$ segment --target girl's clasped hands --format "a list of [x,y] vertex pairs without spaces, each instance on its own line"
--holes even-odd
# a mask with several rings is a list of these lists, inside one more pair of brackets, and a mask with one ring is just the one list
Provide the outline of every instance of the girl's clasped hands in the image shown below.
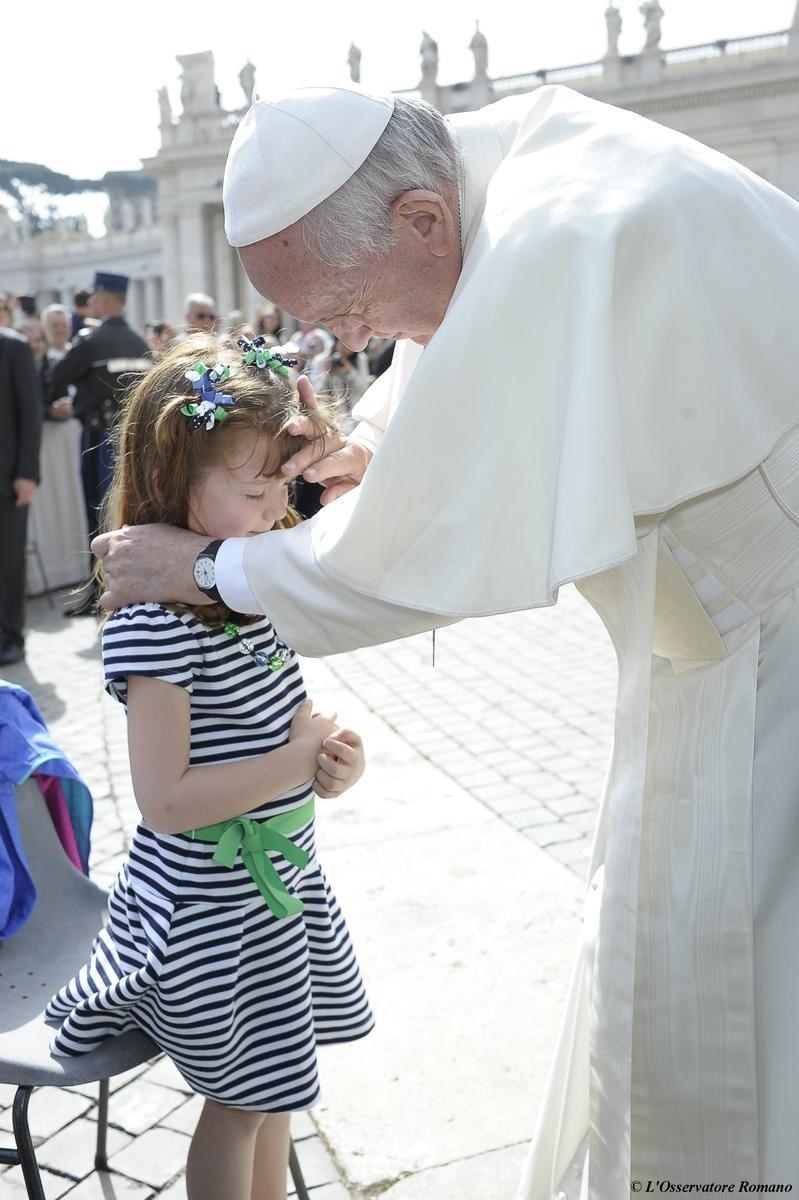
[[307,740],[310,750],[316,753],[313,789],[317,796],[327,798],[338,796],[356,783],[363,773],[365,766],[365,759],[362,740],[353,730],[336,726],[336,713],[328,716],[313,711],[312,700],[306,699],[298,708],[290,726],[290,740]]

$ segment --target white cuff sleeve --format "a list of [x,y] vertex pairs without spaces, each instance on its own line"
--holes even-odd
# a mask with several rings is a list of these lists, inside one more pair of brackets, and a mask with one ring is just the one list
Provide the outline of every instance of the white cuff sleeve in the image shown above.
[[215,560],[215,575],[216,585],[225,603],[236,612],[244,614],[255,614],[263,611],[248,584],[244,566],[244,554],[249,538],[230,538],[223,541],[217,552]]

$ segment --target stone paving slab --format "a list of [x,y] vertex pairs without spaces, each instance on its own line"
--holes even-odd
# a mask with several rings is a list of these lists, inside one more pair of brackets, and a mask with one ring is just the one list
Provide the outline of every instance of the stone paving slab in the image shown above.
[[[98,1129],[95,1113],[94,1118],[80,1119],[63,1128],[55,1135],[41,1144],[37,1150],[37,1160],[50,1169],[80,1180],[93,1171]],[[107,1130],[107,1152],[109,1156],[128,1147],[135,1139],[132,1133],[110,1124]]]
[[116,1153],[109,1153],[109,1167],[113,1171],[155,1188],[162,1188],[184,1172],[190,1139],[187,1135],[165,1128],[154,1127],[131,1139],[126,1146]]
[[[21,1171],[15,1167],[7,1170],[0,1178],[0,1200],[25,1200],[27,1193],[22,1176]],[[66,1177],[55,1175],[48,1171],[41,1171],[42,1183],[47,1200],[57,1200],[71,1191],[74,1187],[74,1181]]]
[[526,1142],[417,1173],[391,1186],[381,1194],[381,1200],[496,1200],[500,1198],[508,1200],[515,1195],[528,1148]]
[[[93,1107],[92,1101],[87,1097],[62,1089],[55,1088],[45,1091],[39,1090],[34,1093],[30,1102],[28,1114],[31,1131],[35,1139],[40,1142],[51,1136],[80,1116],[86,1115]],[[8,1095],[7,1106],[0,1111],[0,1129],[11,1132],[12,1128],[11,1113],[11,1104],[13,1100],[13,1089],[2,1089]]]
[[185,1097],[179,1092],[152,1082],[145,1076],[134,1081],[114,1093],[113,1101],[114,1111],[114,1123],[133,1135],[141,1134],[151,1127],[163,1123],[165,1118],[184,1103]]
[[164,1127],[191,1135],[195,1128],[203,1106],[203,1099],[199,1096],[193,1096],[181,1105],[162,1118],[159,1123]]
[[[120,1175],[97,1170],[65,1194],[71,1200],[149,1200],[153,1195],[152,1189],[146,1185],[139,1184]],[[185,1200],[185,1189],[183,1199]]]

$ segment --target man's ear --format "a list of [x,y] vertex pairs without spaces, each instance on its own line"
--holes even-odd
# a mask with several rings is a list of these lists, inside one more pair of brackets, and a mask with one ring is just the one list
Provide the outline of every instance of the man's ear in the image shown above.
[[457,211],[453,212],[452,205],[440,193],[418,189],[404,193],[392,202],[390,211],[392,224],[398,234],[408,236],[423,244],[434,257],[446,257],[459,248],[459,237]]

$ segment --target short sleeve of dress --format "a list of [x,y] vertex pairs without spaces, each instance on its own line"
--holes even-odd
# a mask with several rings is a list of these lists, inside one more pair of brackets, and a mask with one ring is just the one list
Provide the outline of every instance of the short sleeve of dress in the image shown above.
[[148,603],[121,608],[113,613],[105,623],[102,633],[102,654],[106,690],[123,704],[127,703],[127,680],[130,675],[146,676],[163,680],[192,691],[194,676],[202,661],[202,647],[187,619],[164,608],[158,604]]

